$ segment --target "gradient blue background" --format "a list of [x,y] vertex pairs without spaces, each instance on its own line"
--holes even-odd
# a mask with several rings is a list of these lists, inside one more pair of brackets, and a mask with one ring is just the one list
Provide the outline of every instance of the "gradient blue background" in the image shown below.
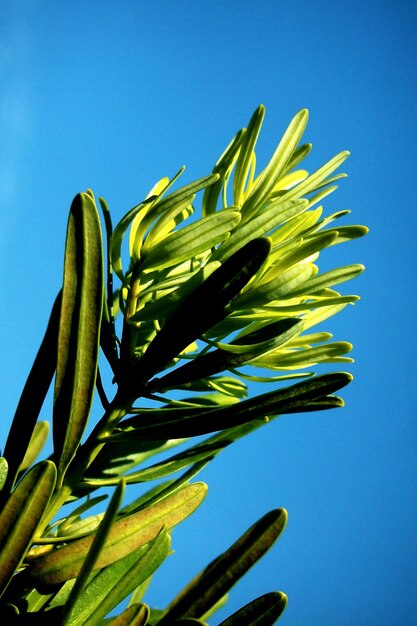
[[5,433],[42,334],[53,298],[60,284],[67,211],[73,195],[88,187],[107,199],[117,219],[134,205],[161,176],[173,175],[182,164],[189,166],[183,182],[206,175],[235,131],[245,125],[258,103],[265,103],[267,115],[258,152],[261,164],[266,162],[291,117],[304,106],[311,115],[305,138],[314,145],[308,164],[311,170],[344,148],[353,153],[344,169],[350,174],[337,193],[324,201],[328,213],[349,207],[353,212],[349,223],[365,223],[372,229],[368,237],[325,254],[324,264],[364,263],[368,270],[344,292],[361,293],[362,301],[325,325],[338,338],[354,342],[354,382],[344,393],[346,409],[327,413],[285,417],[228,450],[204,471],[211,490],[204,506],[173,535],[176,552],[157,577],[149,599],[160,607],[196,572],[267,510],[281,505],[289,510],[289,524],[276,546],[231,593],[229,612],[264,592],[278,588],[289,594],[289,607],[279,623],[285,626],[412,626],[417,623],[416,506],[417,442],[415,381],[416,345],[415,328],[416,146],[417,24],[415,2],[371,0],[345,3],[320,1],[104,1],[0,1],[0,254],[2,305],[0,312],[1,344],[1,435]]

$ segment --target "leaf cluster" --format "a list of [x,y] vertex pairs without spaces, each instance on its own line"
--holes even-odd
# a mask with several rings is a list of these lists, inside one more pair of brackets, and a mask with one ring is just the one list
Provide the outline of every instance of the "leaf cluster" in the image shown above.
[[[192,581],[164,610],[150,609],[144,598],[152,576],[171,553],[171,529],[191,515],[203,501],[208,487],[194,477],[225,448],[280,415],[341,407],[344,401],[334,394],[352,380],[347,372],[317,374],[302,371],[322,363],[347,363],[351,344],[310,329],[356,301],[358,296],[340,294],[334,287],[360,274],[364,266],[355,264],[321,273],[315,262],[325,248],[365,235],[366,227],[336,224],[348,210],[322,217],[321,201],[336,189],[335,182],[345,175],[335,173],[349,154],[343,151],[311,174],[297,167],[310,153],[311,145],[300,143],[308,119],[306,109],[295,115],[264,171],[257,173],[255,150],[265,111],[261,105],[246,127],[235,136],[208,176],[173,190],[181,173],[157,182],[147,196],[114,226],[105,200],[96,201],[91,190],[76,196],[69,211],[62,288],[55,301],[43,340],[19,400],[0,464],[0,617],[12,624],[56,624],[67,626],[203,624],[225,600],[230,589],[277,539],[287,522],[284,508],[268,512]],[[221,623],[225,626],[274,624],[287,604],[282,592],[270,592],[250,602]],[[50,384],[53,388],[51,457],[36,461],[49,436],[50,420],[40,419]],[[146,485],[137,499],[124,505],[125,488],[131,484]],[[115,488],[106,512],[94,512],[107,495],[99,489]],[[129,595],[129,605],[116,618],[108,615]],[[93,405],[101,404],[102,416],[94,420]],[[272,390],[256,393],[257,385],[269,384]],[[201,198],[201,217],[196,217],[198,193]]]

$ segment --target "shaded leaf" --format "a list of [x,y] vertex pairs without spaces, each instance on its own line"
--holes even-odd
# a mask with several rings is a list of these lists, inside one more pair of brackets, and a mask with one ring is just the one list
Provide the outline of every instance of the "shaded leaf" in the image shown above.
[[285,388],[266,393],[230,406],[212,409],[205,412],[197,411],[193,414],[178,418],[175,414],[171,417],[168,415],[159,421],[155,418],[148,420],[144,414],[136,423],[138,436],[149,439],[187,437],[196,436],[232,427],[249,422],[252,420],[285,413],[287,409],[293,410],[306,404],[324,397],[345,386],[352,380],[352,375],[343,372],[317,376]]
[[9,467],[8,479],[5,488],[5,492],[9,492],[12,488],[20,466],[25,456],[36,423],[55,371],[56,365],[56,358],[58,329],[61,306],[61,292],[55,300],[44,337],[22,392],[13,420],[5,447],[4,454],[8,461]]
[[246,531],[231,547],[218,557],[193,579],[181,593],[169,605],[167,614],[162,618],[160,624],[165,626],[175,619],[186,617],[201,617],[234,586],[237,581],[259,560],[278,538],[285,526],[288,515],[284,509],[276,509],[266,514]]
[[[267,239],[259,238],[250,242],[226,261],[221,267],[216,270],[181,303],[152,341],[144,354],[133,369],[131,379],[127,381],[127,386],[135,385],[137,389],[156,374],[160,369],[166,366],[192,342],[226,315],[225,310],[226,305],[238,294],[243,287],[258,270],[268,256],[270,245]],[[128,396],[132,396],[132,390],[124,390]]]
[[133,604],[123,611],[124,612],[109,622],[107,626],[146,626],[149,618],[150,612],[149,607],[144,604]]
[[[231,342],[230,348],[241,348],[237,353],[223,349],[218,349],[200,356],[151,383],[150,390],[167,389],[213,375],[227,369],[233,368],[248,362],[267,352],[285,344],[302,329],[302,323],[296,318],[287,318],[264,326],[261,330],[246,334],[243,338],[239,338]],[[242,347],[243,339],[246,343]]]
[[259,597],[246,605],[218,625],[221,626],[272,626],[282,614],[286,607],[287,603],[287,596],[281,592],[270,592]]

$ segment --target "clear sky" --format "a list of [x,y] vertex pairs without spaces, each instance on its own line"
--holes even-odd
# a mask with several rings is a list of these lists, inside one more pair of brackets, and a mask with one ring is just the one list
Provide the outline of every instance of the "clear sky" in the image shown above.
[[353,210],[349,223],[365,223],[371,230],[367,238],[339,247],[328,257],[334,265],[363,262],[368,270],[349,287],[363,299],[326,325],[336,338],[354,342],[353,384],[343,392],[347,407],[329,413],[286,416],[220,455],[202,475],[211,489],[204,505],[174,536],[175,553],[156,580],[151,600],[162,607],[183,583],[269,509],[284,506],[289,512],[288,526],[273,550],[231,593],[230,612],[263,592],[278,589],[289,594],[289,607],[279,623],[285,626],[414,626],[417,612],[416,476],[417,466],[416,337],[411,327],[416,305],[415,273],[416,195],[412,187],[416,177],[417,12],[415,3],[408,0],[295,1],[97,1],[0,0],[0,262],[3,305],[0,309],[2,405],[1,435],[5,433],[42,334],[53,298],[60,285],[67,211],[74,194],[88,187],[107,199],[117,219],[141,199],[155,181],[187,165],[184,182],[207,174],[235,131],[244,126],[260,102],[268,111],[258,154],[265,163],[291,118],[303,106],[311,111],[305,138],[314,144],[308,165],[313,169],[342,149],[352,151],[344,169],[350,175],[325,205],[328,212],[346,208]]

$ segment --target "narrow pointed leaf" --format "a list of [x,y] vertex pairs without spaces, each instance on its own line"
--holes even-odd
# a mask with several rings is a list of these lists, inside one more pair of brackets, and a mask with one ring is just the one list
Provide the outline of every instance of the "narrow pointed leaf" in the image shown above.
[[262,283],[245,292],[230,305],[233,310],[243,310],[267,305],[274,301],[284,298],[295,289],[301,285],[305,285],[306,281],[312,276],[314,269],[311,264],[303,264],[301,263],[281,273],[275,278],[265,283]]
[[282,174],[300,139],[306,127],[308,116],[308,111],[304,108],[294,117],[286,131],[269,163],[258,180],[254,189],[242,206],[242,215],[245,221],[255,212],[260,208],[262,204],[274,187]]
[[15,571],[17,570],[26,554],[52,494],[56,483],[56,467],[52,461],[43,461],[32,468],[21,480],[9,498],[0,515],[0,595],[3,593]]
[[184,199],[204,189],[207,191],[219,178],[219,174],[214,172],[212,174],[194,181],[172,193],[163,200],[158,202],[155,208],[160,215],[172,209],[173,206],[182,203]]
[[19,471],[23,471],[29,468],[34,463],[45,444],[49,433],[49,422],[44,420],[36,423],[32,435],[29,445],[24,458],[20,466]]
[[203,617],[211,607],[223,597],[245,573],[259,560],[278,538],[285,526],[287,519],[287,512],[283,509],[276,509],[266,514],[254,524],[226,551],[218,557],[190,582],[187,586],[173,601],[168,608],[168,612],[160,622],[161,626],[169,623],[174,619],[185,617]]
[[272,230],[294,217],[304,212],[308,207],[308,200],[291,200],[287,202],[278,201],[274,203],[250,221],[238,227],[226,241],[221,244],[211,257],[211,261],[218,260],[223,262],[239,249],[254,238],[266,236]]
[[[263,328],[261,332],[247,334],[244,338],[230,342],[231,349],[235,347],[242,348],[238,352],[226,351],[222,349],[218,349],[200,356],[161,378],[151,385],[149,389],[166,389],[213,375],[224,370],[239,366],[250,361],[267,352],[285,344],[294,336],[301,331],[302,323],[296,318],[287,318],[273,323]],[[244,340],[246,345],[238,346]],[[263,337],[268,332],[268,338]],[[250,346],[252,338],[254,343]]]
[[284,369],[290,369],[294,367],[304,367],[321,362],[335,362],[338,358],[352,350],[352,344],[345,342],[335,342],[316,347],[291,351],[287,351],[267,354],[256,360],[252,364],[262,367],[278,367]]
[[155,419],[149,419],[144,415],[138,423],[137,433],[142,438],[156,439],[161,438],[173,438],[197,436],[247,423],[252,420],[285,413],[287,409],[293,409],[297,406],[301,407],[308,403],[328,395],[348,384],[353,379],[350,374],[342,372],[317,376],[282,389],[263,394],[230,406],[213,409],[180,418],[167,416],[159,422]]
[[57,461],[58,471],[62,478],[79,445],[90,412],[96,377],[99,346],[99,334],[103,303],[103,263],[100,221],[94,202],[88,194],[78,194],[72,203],[68,225],[65,255],[61,314],[59,328],[57,370],[55,382],[53,424],[54,457]]
[[259,597],[246,605],[218,625],[221,626],[271,626],[275,623],[285,610],[288,600],[286,595],[281,592],[270,592]]
[[325,288],[350,280],[363,272],[364,266],[360,264],[353,264],[348,266],[343,267],[320,274],[313,278],[311,278],[301,287],[299,287],[291,291],[291,297],[295,297],[303,294],[308,295],[313,294],[318,291]]
[[87,581],[95,567],[99,556],[104,546],[121,504],[125,489],[125,482],[121,478],[114,492],[104,516],[99,526],[92,542],[84,559],[79,573],[66,602],[62,618],[62,626],[66,626],[73,623],[73,612],[87,583]]
[[101,620],[114,608],[157,570],[170,552],[170,537],[166,531],[162,531],[153,541],[143,548],[132,552],[116,562],[101,570],[85,588],[73,609],[70,618],[67,622],[67,626],[94,626],[101,624]]
[[343,151],[331,159],[302,182],[284,194],[283,199],[287,200],[293,198],[299,198],[311,192],[320,187],[330,174],[338,168],[346,159],[351,154],[347,151]]
[[259,135],[265,113],[265,107],[261,104],[252,116],[247,128],[244,132],[234,176],[234,202],[240,206],[250,168],[253,152]]
[[24,387],[15,413],[6,444],[4,454],[8,461],[9,467],[8,479],[5,488],[5,492],[9,492],[13,486],[20,466],[24,458],[41,409],[54,375],[56,364],[56,359],[58,330],[61,305],[61,294],[59,294],[54,303],[46,331],[38,352]]
[[[118,560],[154,539],[163,526],[171,528],[191,514],[199,505],[205,497],[207,489],[205,483],[195,483],[191,485],[186,485],[171,495],[159,501],[155,504],[134,514],[125,517],[114,523],[109,533],[107,541],[95,564],[94,569],[100,569]],[[90,536],[53,551],[45,556],[33,560],[28,574],[35,584],[52,585],[76,577],[80,571],[84,560],[90,548],[94,538]]]
[[237,133],[218,160],[213,170],[213,172],[217,177],[213,184],[206,188],[203,196],[202,207],[202,212],[204,216],[214,213],[217,207],[218,199],[225,181],[226,177],[237,157],[243,137],[244,131],[242,130]]
[[161,297],[146,304],[144,308],[139,310],[131,317],[131,321],[153,321],[157,319],[166,319],[172,315],[184,299],[187,297],[209,277],[214,271],[220,267],[220,262],[209,262],[176,289],[167,295]]
[[[209,460],[213,458],[229,445],[258,428],[267,422],[264,420],[254,420],[253,422],[224,431],[188,449],[151,466],[123,476],[128,484],[132,484],[164,478],[185,468],[200,461]],[[96,486],[109,485],[115,484],[118,479],[107,478],[101,479],[88,478],[88,483]],[[127,430],[125,437],[131,440],[135,438],[135,433]],[[192,408],[188,411],[192,412]]]
[[229,209],[222,212],[210,215],[195,222],[169,235],[150,248],[149,252],[144,255],[141,262],[141,270],[154,269],[162,269],[192,258],[225,240],[240,221],[240,211]]

